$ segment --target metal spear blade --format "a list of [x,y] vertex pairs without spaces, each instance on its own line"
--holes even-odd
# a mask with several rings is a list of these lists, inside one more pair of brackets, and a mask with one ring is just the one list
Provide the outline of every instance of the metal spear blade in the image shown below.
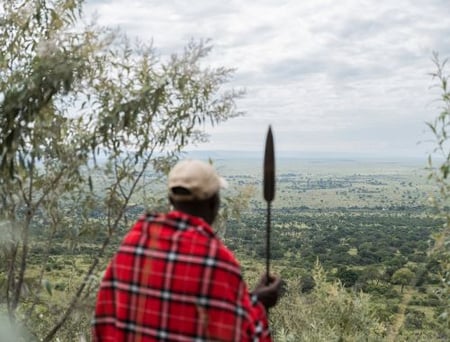
[[269,284],[270,278],[270,274],[269,270],[270,266],[270,244],[271,222],[271,202],[273,201],[275,193],[275,163],[274,150],[273,135],[270,125],[269,128],[266,139],[265,151],[264,160],[264,169],[263,176],[264,198],[267,202],[267,213],[266,236],[266,267],[267,285]]
[[268,202],[273,201],[275,193],[275,166],[274,147],[273,136],[271,127],[270,125],[267,133],[265,149],[264,162],[264,178],[263,182],[264,186],[264,199]]

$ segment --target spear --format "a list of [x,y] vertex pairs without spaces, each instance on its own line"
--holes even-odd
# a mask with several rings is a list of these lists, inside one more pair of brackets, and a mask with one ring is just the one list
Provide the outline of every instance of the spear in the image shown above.
[[264,198],[267,203],[267,211],[266,234],[266,266],[267,284],[269,283],[270,253],[270,244],[271,222],[271,202],[273,201],[275,193],[275,168],[274,147],[272,131],[270,124],[269,127],[266,139],[264,159],[263,186],[264,194]]

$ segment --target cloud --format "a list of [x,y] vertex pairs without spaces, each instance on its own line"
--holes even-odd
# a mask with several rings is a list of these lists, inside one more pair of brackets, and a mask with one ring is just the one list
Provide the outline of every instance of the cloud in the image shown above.
[[[246,97],[238,102],[239,108],[248,114],[209,130],[212,140],[203,148],[260,149],[262,144],[256,137],[264,135],[267,125],[273,124],[279,136],[278,149],[340,150],[355,153],[362,149],[371,153],[383,151],[401,154],[414,148],[423,139],[425,123],[439,112],[431,105],[437,94],[429,88],[432,83],[429,73],[434,69],[431,59],[433,51],[439,51],[444,58],[450,56],[450,28],[448,21],[450,2],[446,0],[404,0],[390,1],[324,0],[320,1],[274,0],[231,1],[205,0],[189,2],[179,0],[163,1],[86,1],[88,14],[96,10],[100,17],[100,23],[114,26],[119,24],[131,36],[137,36],[146,41],[153,39],[155,48],[162,55],[180,51],[191,38],[211,38],[214,48],[207,63],[238,68],[231,85],[248,89]],[[424,151],[418,148],[417,153],[421,155]]]

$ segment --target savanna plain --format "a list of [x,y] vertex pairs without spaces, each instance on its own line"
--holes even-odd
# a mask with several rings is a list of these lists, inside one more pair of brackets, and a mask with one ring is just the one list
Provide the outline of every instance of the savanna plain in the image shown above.
[[[429,179],[425,161],[416,160],[325,159],[279,158],[276,162],[276,194],[271,206],[271,252],[270,271],[281,275],[285,283],[282,297],[278,305],[269,314],[275,341],[444,341],[449,337],[448,317],[441,317],[449,301],[442,294],[438,264],[429,252],[433,245],[432,235],[444,225],[431,202],[435,187]],[[267,205],[262,196],[262,158],[212,158],[218,170],[229,181],[229,188],[223,191],[221,216],[215,228],[225,243],[236,255],[242,265],[244,276],[251,287],[265,270],[266,247]],[[67,232],[56,239],[51,247],[40,305],[41,315],[36,319],[35,326],[46,326],[49,312],[54,312],[67,301],[67,294],[78,286],[103,238],[102,234],[91,235],[87,226],[86,231],[71,231],[69,226]],[[89,340],[89,323],[94,305],[96,290],[109,258],[117,248],[122,238],[138,215],[145,210],[167,210],[164,179],[149,173],[146,178],[154,181],[134,198],[127,210],[126,219],[120,231],[115,234],[95,274],[89,281],[90,289],[59,337],[60,341]],[[38,240],[32,250],[32,268],[27,277],[30,283],[38,276],[46,241]],[[96,191],[103,191],[100,178],[94,179]],[[100,221],[105,215],[101,212],[90,212]]]

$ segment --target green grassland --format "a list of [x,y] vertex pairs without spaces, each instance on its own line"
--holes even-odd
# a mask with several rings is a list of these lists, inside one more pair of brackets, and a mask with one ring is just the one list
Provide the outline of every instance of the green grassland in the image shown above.
[[[276,199],[273,204],[275,208],[286,208],[304,206],[312,208],[323,208],[379,207],[384,208],[391,206],[422,206],[427,205],[427,201],[433,190],[433,185],[428,182],[426,166],[419,161],[328,160],[314,160],[282,159],[277,161],[276,179]],[[262,162],[256,159],[244,160],[239,159],[233,160],[219,161],[217,166],[220,172],[228,179],[231,186],[254,185],[256,190],[255,203],[262,202],[262,196],[258,196],[262,190]]]
[[[438,341],[444,336],[438,318],[442,305],[436,293],[439,284],[432,260],[428,256],[428,251],[433,242],[431,235],[443,225],[428,201],[434,190],[427,178],[427,169],[419,162],[403,161],[319,160],[281,159],[276,162],[276,196],[273,203],[272,222],[272,271],[281,275],[286,282],[286,293],[271,319],[278,340],[328,340],[312,333],[309,338],[302,335],[310,315],[320,319],[310,312],[299,310],[298,317],[291,313],[293,302],[305,308],[311,305],[321,306],[312,300],[305,286],[307,280],[313,278],[318,262],[323,269],[330,284],[339,282],[344,292],[354,295],[361,293],[367,296],[371,314],[384,329],[380,340],[393,341],[421,340]],[[215,160],[216,169],[229,181],[230,188],[223,191],[224,205],[244,188],[253,188],[253,193],[248,208],[242,210],[240,218],[228,219],[219,234],[241,261],[245,277],[251,286],[264,271],[265,251],[266,204],[262,197],[262,161],[258,159],[228,159]],[[69,239],[62,238],[53,244],[46,264],[43,255],[45,241],[37,242],[32,251],[33,258],[28,276],[30,282],[38,280],[41,268],[45,266],[45,274],[41,282],[45,285],[39,293],[43,314],[40,324],[45,325],[46,313],[58,310],[67,299],[68,295],[81,281],[93,257],[100,248],[101,236],[88,235],[74,243]],[[74,318],[70,320],[66,329],[70,333],[74,329],[88,340],[89,321],[95,300],[95,293],[103,270],[127,229],[125,224],[123,229],[116,234],[94,276],[89,279],[90,291],[79,305]],[[152,205],[146,202],[149,197],[161,204],[165,202],[165,181],[149,173],[147,178],[153,180],[153,186],[136,195],[128,213],[128,227],[140,212]],[[392,280],[393,274],[401,268],[411,269],[415,276],[404,287]],[[102,191],[101,176],[94,179],[97,191]],[[345,295],[334,287],[326,293]],[[102,213],[96,213],[96,219],[102,221]],[[336,300],[334,305],[345,305]]]

